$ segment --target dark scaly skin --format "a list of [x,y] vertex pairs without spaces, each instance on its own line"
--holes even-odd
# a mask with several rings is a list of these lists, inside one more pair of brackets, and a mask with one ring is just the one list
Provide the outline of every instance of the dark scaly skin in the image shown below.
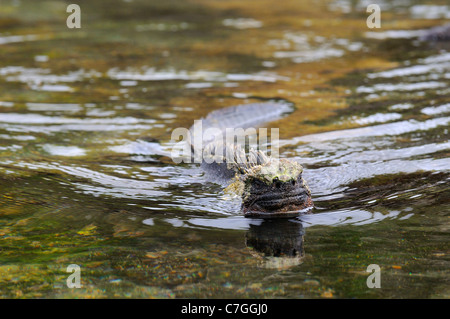
[[[234,181],[227,187],[226,191],[240,195],[242,199],[242,211],[246,217],[262,217],[266,218],[279,217],[290,217],[311,211],[313,204],[310,191],[302,176],[303,168],[299,163],[285,159],[278,159],[267,156],[263,152],[251,150],[246,154],[241,146],[225,144],[215,141],[206,145],[205,152],[215,159],[213,163],[205,164],[205,159],[202,165],[207,169],[222,176],[234,176]],[[242,122],[248,121],[247,117],[254,117],[255,109],[272,110],[272,120],[276,120],[281,114],[276,113],[277,104],[269,105],[262,103],[237,106],[233,108],[224,109],[224,113],[216,110],[206,118],[207,128],[209,122],[225,124],[230,113],[234,119],[242,116]],[[234,155],[227,158],[225,155],[227,150]],[[227,122],[237,127],[240,123]],[[218,156],[218,150],[222,150]],[[223,114],[224,120],[220,119]],[[210,137],[209,141],[214,138]]]
[[427,31],[425,35],[421,37],[422,40],[432,42],[449,42],[450,40],[450,23],[445,25],[435,27],[428,30]]

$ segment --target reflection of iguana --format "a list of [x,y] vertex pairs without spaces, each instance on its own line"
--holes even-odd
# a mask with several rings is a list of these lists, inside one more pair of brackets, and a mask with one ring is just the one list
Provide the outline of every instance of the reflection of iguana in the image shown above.
[[[260,150],[250,150],[245,152],[245,145],[232,144],[225,142],[223,136],[227,128],[231,129],[240,128],[245,129],[278,119],[287,112],[292,111],[292,107],[284,103],[274,102],[247,104],[214,111],[201,121],[202,125],[201,131],[191,128],[191,142],[201,134],[203,146],[202,152],[203,156],[202,166],[215,177],[234,178],[234,182],[227,187],[227,191],[232,191],[242,197],[242,211],[246,217],[288,217],[297,215],[301,212],[309,211],[313,206],[311,198],[311,193],[302,176],[303,168],[299,163],[285,159],[280,159],[266,155]],[[215,133],[207,134],[212,132],[211,128],[216,128]],[[194,147],[196,143],[191,143]],[[231,151],[233,155],[229,157]]]

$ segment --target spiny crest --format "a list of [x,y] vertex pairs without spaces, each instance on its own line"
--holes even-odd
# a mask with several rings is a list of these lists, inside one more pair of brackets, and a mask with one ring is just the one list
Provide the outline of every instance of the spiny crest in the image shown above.
[[252,167],[268,163],[270,161],[270,157],[266,155],[260,150],[250,149],[248,153],[246,153],[244,148],[240,145],[232,144],[210,143],[204,149],[204,159],[209,163],[215,162],[220,163],[226,163],[228,169],[232,169],[242,174],[246,174]]
[[303,167],[299,163],[285,159],[275,159],[271,158],[270,162],[266,163],[266,165],[260,165],[252,167],[247,173],[254,179],[258,179],[270,185],[275,179],[282,182],[286,182],[290,180],[295,180],[301,175],[303,171]]
[[232,163],[236,169],[238,171],[242,174],[247,174],[251,168],[256,166],[265,164],[270,161],[270,157],[264,154],[261,150],[250,149],[247,155],[242,147],[238,147],[234,150],[236,150],[234,160]]

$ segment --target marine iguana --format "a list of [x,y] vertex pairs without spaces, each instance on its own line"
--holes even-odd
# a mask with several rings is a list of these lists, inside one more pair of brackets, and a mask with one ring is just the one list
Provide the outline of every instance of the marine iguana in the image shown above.
[[308,212],[312,210],[313,204],[311,197],[311,192],[302,176],[303,167],[295,161],[269,156],[259,149],[245,151],[245,145],[231,144],[223,138],[226,130],[239,128],[246,129],[279,119],[285,114],[293,110],[291,105],[279,102],[266,102],[240,105],[213,111],[200,121],[202,125],[200,130],[195,130],[195,125],[191,127],[191,147],[195,152],[195,138],[202,138],[202,148],[201,153],[203,157],[201,166],[215,178],[232,180],[232,182],[225,190],[232,191],[242,197],[241,209],[246,217],[261,217],[265,218],[298,216],[301,212]]

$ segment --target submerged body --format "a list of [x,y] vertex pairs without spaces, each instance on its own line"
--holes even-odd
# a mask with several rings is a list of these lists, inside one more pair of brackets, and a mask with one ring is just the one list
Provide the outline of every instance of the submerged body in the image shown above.
[[[284,103],[270,102],[242,105],[211,112],[202,122],[203,127],[201,131],[204,147],[202,151],[203,157],[202,166],[218,179],[232,179],[232,183],[227,187],[227,191],[231,191],[241,196],[242,200],[242,211],[246,217],[291,217],[303,212],[309,212],[313,206],[310,190],[302,176],[303,168],[300,164],[294,161],[267,156],[263,151],[250,149],[247,153],[245,149],[245,145],[233,144],[224,140],[222,134],[226,129],[247,128],[278,119],[293,108]],[[195,132],[191,127],[192,136]],[[216,130],[208,130],[212,128]]]
[[434,27],[428,30],[427,31],[421,38],[422,40],[432,42],[446,42],[450,41],[450,23],[449,23],[442,26],[440,26]]

